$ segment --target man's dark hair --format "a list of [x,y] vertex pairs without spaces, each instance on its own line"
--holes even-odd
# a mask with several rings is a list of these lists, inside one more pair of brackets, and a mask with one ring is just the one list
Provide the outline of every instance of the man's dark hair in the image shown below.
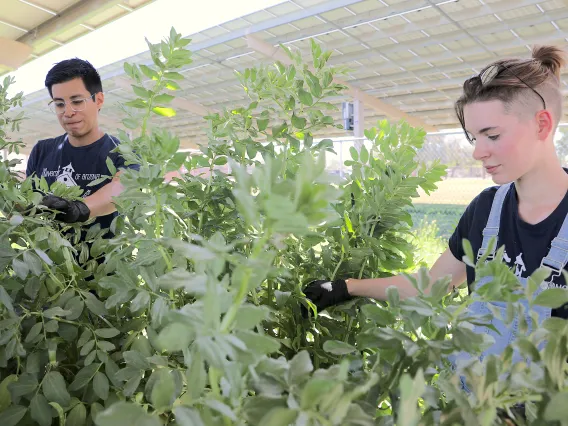
[[45,85],[48,90],[51,97],[52,97],[52,87],[54,84],[58,84],[70,81],[76,78],[81,78],[86,88],[92,96],[93,95],[99,92],[103,92],[101,79],[96,69],[87,61],[78,58],[74,58],[59,62],[48,71],[45,81]]

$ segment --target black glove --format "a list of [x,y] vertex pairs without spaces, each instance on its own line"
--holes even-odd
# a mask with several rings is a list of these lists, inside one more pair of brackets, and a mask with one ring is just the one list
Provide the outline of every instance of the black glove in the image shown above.
[[[350,300],[353,298],[348,291],[346,281],[342,279],[338,279],[333,281],[325,280],[316,280],[309,283],[304,290],[306,297],[312,301],[312,303],[316,305],[318,312],[327,308]],[[304,317],[308,317],[308,311],[302,304],[302,314]]]
[[56,214],[55,219],[67,223],[84,222],[88,220],[90,215],[90,210],[86,204],[81,201],[73,201],[52,195],[44,196],[40,204],[50,209],[60,212]]

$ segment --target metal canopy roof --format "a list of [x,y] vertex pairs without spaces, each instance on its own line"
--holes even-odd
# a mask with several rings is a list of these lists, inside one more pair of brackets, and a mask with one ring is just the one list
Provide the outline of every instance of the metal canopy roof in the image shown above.
[[[281,43],[301,50],[307,59],[311,58],[309,38],[315,38],[324,48],[333,50],[331,64],[346,66],[353,70],[344,81],[364,95],[365,128],[374,126],[379,119],[406,116],[431,131],[459,127],[453,111],[453,102],[458,96],[464,79],[478,72],[482,66],[499,57],[510,56],[529,57],[531,45],[545,43],[566,46],[568,39],[568,0],[289,0],[281,4],[191,35],[194,63],[183,71],[187,79],[176,94],[178,115],[172,118],[157,118],[161,126],[168,125],[182,140],[183,147],[190,148],[206,140],[203,116],[206,112],[245,103],[245,94],[234,75],[234,71],[272,61],[281,54],[276,47]],[[123,115],[117,104],[132,99],[130,84],[125,77],[122,63],[116,63],[100,69],[107,101],[100,117],[106,131],[114,131]],[[25,103],[26,114],[32,119],[24,125],[24,140],[31,145],[38,139],[61,133],[56,127],[56,119],[47,109],[48,94],[45,90],[29,95]],[[127,59],[136,63],[151,63],[148,52]],[[349,136],[352,132],[336,129],[325,136]],[[563,77],[564,94],[568,93],[568,83],[565,70]],[[565,115],[562,121],[568,121],[568,106],[565,102]],[[338,105],[351,96],[332,100]],[[341,110],[335,117],[340,122]]]
[[[33,49],[29,62],[87,33],[95,30],[155,0],[0,0],[0,37],[30,45]],[[0,65],[0,75],[10,71]]]

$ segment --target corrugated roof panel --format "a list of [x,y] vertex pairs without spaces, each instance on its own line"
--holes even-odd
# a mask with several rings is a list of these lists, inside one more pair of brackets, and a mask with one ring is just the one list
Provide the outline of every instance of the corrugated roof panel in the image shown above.
[[538,5],[545,11],[549,11],[561,9],[566,8],[566,1],[564,0],[549,0],[547,1],[542,2]]
[[491,14],[471,19],[465,19],[462,21],[460,21],[460,25],[466,28],[473,28],[482,26],[487,25],[495,24],[499,24],[499,19],[495,15]]
[[0,37],[3,37],[14,40],[25,34],[26,33],[22,31],[0,22]]
[[294,33],[299,31],[291,25],[287,24],[283,25],[281,25],[276,27],[272,27],[269,31],[275,36],[282,36]]
[[81,1],[82,0],[33,0],[33,2],[39,6],[58,13],[66,9],[70,6]]
[[549,21],[548,23],[544,23],[533,26],[522,28],[518,28],[516,31],[521,37],[530,36],[536,33],[540,35],[547,34],[551,34],[557,32],[557,30]]
[[209,38],[213,38],[226,35],[230,32],[220,26],[216,26],[201,32],[202,35]]
[[115,6],[102,11],[84,22],[86,24],[90,26],[97,27],[104,24],[116,19],[128,13],[129,12],[119,6]]
[[294,21],[293,25],[298,28],[302,30],[315,27],[322,24],[322,21],[314,17],[308,17],[300,20]]
[[428,34],[432,36],[435,36],[444,34],[457,31],[459,29],[456,24],[450,23],[451,24],[446,24],[438,26],[428,28],[424,31]]
[[459,55],[461,49],[468,48],[468,47],[477,46],[476,42],[472,39],[465,39],[461,40],[451,40],[445,41],[443,42],[444,46]]
[[233,49],[229,46],[225,44],[219,44],[210,47],[207,49],[215,54],[221,54],[227,52],[228,52]]
[[224,23],[219,26],[229,31],[235,31],[240,29],[245,28],[250,26],[250,23],[242,19],[237,19]]
[[0,9],[0,20],[5,21],[13,25],[29,30],[37,26],[46,20],[47,20],[54,16],[42,10],[16,0],[2,0],[2,6]]
[[527,6],[514,9],[507,11],[499,12],[499,16],[503,19],[507,20],[511,20],[520,18],[527,17],[534,15],[539,15],[542,13],[535,4],[530,6]]
[[366,41],[365,43],[370,46],[374,48],[380,48],[386,46],[391,46],[396,44],[397,43],[389,38],[382,38],[376,40],[370,41]]
[[328,0],[295,0],[295,4],[296,3],[299,5],[304,8],[308,8],[325,2]]
[[332,22],[345,18],[351,17],[354,15],[346,8],[339,8],[337,9],[323,13],[320,16],[325,19]]
[[53,49],[60,46],[59,45],[59,44],[52,42],[54,41],[48,40],[44,40],[46,41],[39,42],[35,44],[34,43],[33,53],[37,55],[39,55]]
[[63,42],[67,42],[86,33],[90,32],[91,31],[83,26],[78,25],[71,28],[64,32],[58,34],[56,38],[57,41]]
[[388,7],[384,4],[378,1],[374,0],[365,0],[358,3],[349,6],[349,9],[358,14],[367,12],[372,11],[376,11],[380,13],[387,14]]
[[395,17],[391,17],[384,19],[380,19],[371,23],[373,26],[384,31],[386,31],[390,28],[398,26],[403,26],[407,24],[409,22],[400,16],[393,16]]
[[564,19],[558,20],[555,20],[555,23],[562,29],[566,31],[568,31],[568,18]]
[[435,45],[430,45],[422,47],[413,48],[412,50],[420,56],[428,58],[427,57],[434,54],[438,54],[444,52],[445,50],[442,46],[438,44],[433,44]]
[[259,23],[273,18],[275,16],[274,15],[264,10],[263,10],[247,15],[243,17],[245,20],[253,24]]
[[439,11],[434,7],[430,7],[425,9],[419,9],[419,10],[404,14],[404,17],[414,23],[418,23],[424,20],[438,19],[441,15]]
[[283,3],[276,5],[266,9],[265,10],[272,14],[276,16],[280,16],[295,12],[301,9],[302,8],[293,2],[283,2]]
[[492,44],[496,43],[497,42],[502,42],[509,41],[516,38],[516,37],[512,32],[507,30],[508,31],[502,31],[495,33],[494,33],[478,36],[479,40],[480,40],[485,43]]
[[438,6],[442,11],[451,15],[454,17],[460,14],[464,19],[468,15],[464,14],[467,9],[475,8],[480,6],[480,2],[477,0],[461,0],[459,1],[451,2],[447,2],[442,4]]
[[427,39],[428,37],[420,31],[415,31],[404,34],[397,35],[392,38],[395,38],[399,43],[406,42],[422,39]]

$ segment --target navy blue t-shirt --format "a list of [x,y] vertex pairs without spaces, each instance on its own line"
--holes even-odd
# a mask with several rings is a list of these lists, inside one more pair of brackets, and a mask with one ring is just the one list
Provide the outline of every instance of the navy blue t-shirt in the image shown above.
[[[83,191],[83,198],[91,195],[110,182],[108,179],[94,186],[88,186],[89,183],[103,176],[111,175],[106,163],[107,156],[111,159],[116,169],[125,168],[139,169],[138,165],[124,165],[125,160],[118,152],[110,152],[115,149],[120,142],[118,139],[107,134],[92,144],[81,147],[75,147],[70,144],[67,135],[66,134],[53,138],[38,141],[32,150],[27,163],[26,176],[44,177],[50,186],[56,181],[61,182],[68,186],[79,186]],[[93,224],[100,224],[101,228],[108,229],[118,213],[114,212],[108,215],[98,217]]]
[[[540,265],[542,260],[549,252],[552,240],[557,236],[568,212],[568,192],[553,212],[548,217],[536,224],[529,224],[520,217],[518,211],[518,200],[515,185],[512,184],[505,198],[501,214],[500,228],[498,236],[497,247],[505,246],[504,261],[509,267],[514,268],[514,273],[519,277],[528,278]],[[492,186],[481,192],[469,205],[462,216],[457,227],[449,241],[449,248],[454,256],[461,261],[464,255],[462,239],[470,241],[475,257],[483,241],[482,232],[487,223],[492,204],[498,187]],[[551,315],[568,319],[568,303],[562,307],[553,310]],[[475,270],[467,265],[467,276],[468,288],[475,281]],[[552,286],[566,289],[565,277],[561,276],[554,279]],[[568,265],[564,268],[568,273]]]

